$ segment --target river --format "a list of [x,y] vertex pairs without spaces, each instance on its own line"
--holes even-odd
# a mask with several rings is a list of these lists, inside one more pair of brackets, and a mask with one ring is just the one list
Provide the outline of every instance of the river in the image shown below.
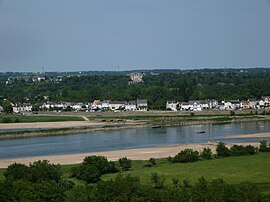
[[[139,148],[177,144],[200,143],[206,143],[211,140],[215,141],[232,142],[246,142],[259,141],[263,139],[269,140],[269,138],[230,139],[225,139],[224,137],[229,135],[231,136],[243,134],[250,134],[255,133],[270,132],[270,121],[259,121],[257,122],[249,122],[225,124],[213,125],[199,125],[176,127],[170,127],[151,129],[153,128],[139,128],[118,130],[91,132],[87,133],[58,136],[37,137],[20,139],[4,140],[0,140],[0,159],[38,156],[68,154],[103,151],[118,150],[135,148]],[[197,133],[201,131],[205,131],[205,133]]]

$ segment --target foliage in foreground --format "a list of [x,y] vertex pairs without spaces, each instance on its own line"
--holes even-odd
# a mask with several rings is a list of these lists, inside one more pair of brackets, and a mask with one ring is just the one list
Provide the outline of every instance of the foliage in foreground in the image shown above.
[[87,156],[83,161],[83,163],[82,164],[78,166],[73,168],[71,172],[71,177],[75,177],[79,179],[83,180],[89,183],[95,183],[99,181],[102,174],[118,172],[118,170],[114,162],[110,161],[108,161],[106,157],[100,156]]
[[163,202],[168,201],[193,201],[195,202],[210,201],[250,201],[254,202],[262,200],[260,194],[255,186],[250,183],[242,183],[235,185],[231,185],[224,182],[223,180],[219,179],[208,182],[204,178],[200,178],[196,184],[194,185],[189,184],[188,181],[175,181],[174,185],[166,186],[160,180],[160,176],[156,174],[151,176],[151,183],[143,185],[137,177],[126,176],[126,177],[119,175],[114,179],[107,181],[99,181],[95,187],[90,186],[86,186],[79,190],[77,189],[72,189],[68,194],[67,201],[73,201],[76,196],[76,201],[148,201]]

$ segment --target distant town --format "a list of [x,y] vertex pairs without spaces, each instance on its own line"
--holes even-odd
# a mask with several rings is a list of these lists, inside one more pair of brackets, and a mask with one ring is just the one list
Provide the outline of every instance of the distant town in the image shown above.
[[[15,113],[19,113],[35,111],[54,111],[58,112],[65,111],[85,112],[108,111],[148,111],[148,101],[145,99],[139,99],[132,101],[122,101],[100,100],[95,100],[91,102],[86,103],[80,102],[76,103],[70,102],[52,102],[48,101],[37,105],[33,105],[30,103],[11,103],[12,107],[12,111]],[[240,100],[225,100],[221,101],[213,100],[195,100],[187,102],[167,101],[166,106],[166,110],[175,111],[192,111],[215,110],[237,110],[260,109],[268,109],[270,106],[270,96],[264,96],[259,100],[253,99],[238,101]],[[4,108],[0,105],[0,112],[4,114]]]
[[9,102],[11,111],[17,114],[26,112],[37,111],[53,111],[57,112],[68,111],[79,112],[116,111],[145,111],[152,110],[183,111],[232,110],[265,109],[269,108],[270,91],[269,85],[267,81],[270,77],[270,69],[264,68],[254,68],[244,69],[211,69],[189,70],[151,70],[111,72],[62,72],[12,73],[13,72],[0,73],[0,85],[1,89],[0,100],[0,112],[4,114],[5,110],[4,101]]

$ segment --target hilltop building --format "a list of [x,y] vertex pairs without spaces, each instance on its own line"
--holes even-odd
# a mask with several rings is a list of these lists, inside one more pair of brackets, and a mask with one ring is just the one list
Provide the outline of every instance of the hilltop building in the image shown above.
[[130,74],[129,73],[130,79],[131,80],[127,83],[130,84],[128,85],[135,84],[143,82],[143,78],[144,74],[143,73],[135,72]]

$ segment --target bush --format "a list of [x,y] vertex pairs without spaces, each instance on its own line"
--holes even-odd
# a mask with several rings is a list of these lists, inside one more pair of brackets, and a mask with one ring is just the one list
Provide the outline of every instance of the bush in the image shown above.
[[230,156],[230,151],[225,145],[225,143],[221,142],[219,143],[218,143],[216,148],[217,156],[222,157],[226,157]]
[[118,171],[117,167],[116,167],[114,162],[110,161],[108,161],[106,157],[102,156],[86,156],[82,164],[86,166],[93,166],[98,170],[99,170],[101,174],[112,173],[114,173]]
[[190,162],[194,162],[199,160],[199,153],[198,151],[194,151],[191,149],[186,149],[184,150],[179,153],[173,158],[173,162],[180,162],[185,163]]
[[9,166],[4,174],[5,177],[10,179],[17,180],[27,180],[34,183],[48,181],[52,181],[59,182],[61,178],[61,174],[60,165],[50,164],[49,161],[45,160],[40,160],[33,163],[28,166],[21,164],[14,163]]
[[118,161],[123,171],[126,171],[130,169],[132,164],[132,161],[131,160],[126,158],[127,157],[123,157],[124,158],[120,158]]
[[3,123],[10,123],[11,121],[12,120],[8,117],[4,117],[2,120]]
[[19,123],[20,121],[18,117],[16,117],[14,121],[15,123]]
[[251,145],[247,145],[246,148],[247,153],[250,155],[252,155],[256,153],[257,152],[257,148]]
[[59,164],[55,165],[56,164],[50,164],[48,160],[39,160],[29,165],[29,169],[30,175],[29,180],[32,182],[39,182],[52,180],[56,182],[59,182],[61,178],[61,168]]
[[173,157],[169,156],[168,158],[167,156],[167,160],[171,163],[173,163]]
[[155,172],[151,174],[151,182],[154,187],[154,188],[159,189],[165,188],[164,187],[164,179],[158,175],[159,174]]
[[9,165],[5,172],[4,171],[4,176],[9,179],[16,180],[28,180],[29,176],[28,178],[29,172],[29,167],[23,164],[15,163],[10,165]]
[[230,148],[230,152],[232,156],[237,156],[248,155],[248,153],[246,149],[247,148],[241,145],[234,145]]
[[205,160],[210,159],[214,158],[213,157],[213,156],[212,152],[210,148],[203,148],[203,150],[200,155],[201,158]]
[[156,165],[156,161],[155,158],[150,158],[146,163],[144,166],[147,167],[152,167]]
[[83,164],[77,167],[73,167],[71,171],[71,177],[75,177],[79,179],[83,180],[89,183],[95,183],[99,181],[101,176],[104,174],[109,173],[113,173],[118,172],[118,170],[114,162],[108,161],[106,157],[100,156],[88,156],[84,158]]
[[235,112],[234,111],[230,111],[230,116],[235,116]]
[[261,141],[260,142],[259,151],[262,152],[270,152],[270,147],[268,146],[268,142],[265,140]]

